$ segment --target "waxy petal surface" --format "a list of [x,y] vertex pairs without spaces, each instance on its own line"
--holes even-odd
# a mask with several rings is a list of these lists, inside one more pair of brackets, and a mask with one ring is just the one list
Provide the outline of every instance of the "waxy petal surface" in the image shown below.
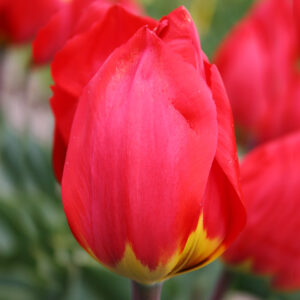
[[[208,196],[210,206],[213,201],[212,199],[219,199],[219,203],[223,203],[223,208],[220,206],[210,210],[213,214],[212,218],[210,222],[214,222],[216,218],[215,213],[223,211],[223,219],[227,214],[227,232],[224,241],[225,245],[230,245],[244,226],[246,221],[246,216],[241,189],[240,182],[239,164],[235,140],[234,127],[232,113],[229,100],[220,74],[216,66],[205,63],[206,69],[207,79],[212,92],[214,101],[217,109],[218,131],[218,142],[215,160],[211,173],[212,184],[215,188],[208,186],[208,191],[217,193],[220,197]],[[217,231],[213,232],[213,226],[207,226],[211,231],[212,236],[216,235]],[[204,216],[207,216],[207,222],[209,222],[209,212]],[[223,201],[226,196],[227,200]]]
[[[218,132],[218,142],[216,154],[210,173],[203,200],[203,227],[206,233],[206,240],[218,240],[219,243],[210,244],[210,255],[203,256],[202,247],[203,240],[199,239],[193,252],[186,263],[186,270],[196,269],[210,262],[219,256],[233,242],[244,227],[246,222],[246,214],[242,199],[240,181],[239,167],[235,140],[232,114],[229,101],[220,75],[215,65],[211,66],[208,62],[204,62],[205,66],[207,81],[212,92],[213,97],[217,110]],[[199,234],[203,235],[203,231]]]
[[[164,279],[176,265],[191,233],[195,231],[201,215],[202,200],[210,170],[215,154],[218,134],[217,129],[216,108],[210,91],[206,83],[191,65],[185,62],[153,33],[147,29],[141,29],[128,43],[114,52],[86,88],[81,98],[73,124],[62,183],[62,190],[64,207],[71,228],[81,245],[101,262],[109,267],[114,268],[121,274],[142,282],[150,282]],[[148,271],[136,278],[131,272],[137,259]],[[134,254],[134,259],[129,257],[124,268],[123,257],[128,246]],[[185,80],[185,74],[190,74],[190,80]]]
[[170,13],[169,15],[162,18],[158,27],[156,31],[159,37],[167,44],[176,52],[181,56],[183,60],[189,63],[194,66],[199,73],[204,76],[204,68],[202,55],[199,36],[195,25],[189,12],[182,6],[175,10]]
[[[149,18],[144,18],[133,15],[119,6],[112,6],[107,13],[105,18],[88,31],[82,34],[77,36],[68,42],[64,48],[56,57],[52,65],[53,78],[55,82],[54,93],[51,101],[51,105],[55,116],[56,126],[60,131],[66,145],[68,145],[69,134],[72,124],[74,113],[77,107],[78,101],[83,89],[90,80],[113,51],[124,43],[142,26],[147,25],[152,28],[156,25],[156,21]],[[57,172],[55,177],[60,178]],[[101,42],[105,40],[105,45]],[[76,66],[76,70],[74,72],[74,66]],[[62,174],[62,170],[58,172]]]

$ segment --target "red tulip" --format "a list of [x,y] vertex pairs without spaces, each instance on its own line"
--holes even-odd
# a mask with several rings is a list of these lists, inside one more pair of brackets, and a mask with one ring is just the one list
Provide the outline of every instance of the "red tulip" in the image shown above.
[[294,91],[299,89],[299,72],[296,67],[299,54],[299,45],[300,40],[297,36],[296,25],[290,0],[265,0],[259,2],[252,10],[248,16],[237,25],[224,41],[217,53],[215,61],[222,75],[232,106],[235,120],[242,130],[247,132],[249,139],[256,144],[269,139],[300,128],[300,100],[299,93]]
[[64,5],[66,0],[0,0],[0,40],[6,40],[13,43],[25,43],[34,38],[38,30],[47,23],[52,14],[53,14]]
[[72,0],[66,7],[53,16],[48,24],[43,27],[39,32],[33,44],[33,52],[34,62],[37,64],[43,64],[51,61],[56,53],[62,48],[68,39],[89,29],[93,24],[102,20],[107,11],[114,3],[118,3],[127,9],[134,12],[141,12],[141,8],[132,0]]
[[56,83],[52,103],[56,121],[55,160],[63,163],[64,151],[61,147],[62,143],[67,149],[67,156],[63,168],[62,189],[63,205],[72,232],[83,248],[101,263],[113,271],[142,283],[153,283],[204,266],[218,256],[230,245],[244,225],[245,215],[240,193],[238,164],[229,103],[217,68],[209,63],[201,51],[198,35],[193,22],[187,11],[182,7],[162,19],[158,25],[155,21],[135,16],[118,6],[114,6],[108,12],[103,21],[72,41],[57,55],[53,64],[53,74]]
[[285,289],[300,289],[300,242],[298,236],[300,225],[300,190],[299,177],[300,155],[300,132],[277,140],[259,147],[246,156],[241,166],[241,177],[242,187],[245,198],[248,217],[248,222],[245,229],[237,240],[224,255],[225,262],[235,265],[245,264],[255,273],[272,277],[272,283],[276,288]]

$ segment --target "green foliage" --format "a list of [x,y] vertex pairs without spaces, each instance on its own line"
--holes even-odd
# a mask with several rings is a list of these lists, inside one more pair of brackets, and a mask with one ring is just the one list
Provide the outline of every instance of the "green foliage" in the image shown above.
[[255,295],[261,299],[272,300],[293,300],[300,299],[300,292],[292,292],[294,291],[287,292],[283,292],[272,290],[270,283],[270,278],[260,276],[256,276],[246,273],[238,273],[232,272],[233,280],[232,279],[231,289],[236,290],[243,291],[250,294]]
[[[253,0],[218,0],[216,9],[215,14],[212,21],[211,27],[207,35],[203,37],[202,42],[202,47],[206,54],[210,57],[212,56],[222,40],[226,35],[231,28],[245,15],[253,2]],[[198,0],[196,1],[202,1]]]
[[163,16],[168,14],[169,12],[178,7],[182,5],[186,6],[187,8],[190,6],[191,0],[167,0],[163,1],[155,0],[141,0],[142,3],[146,10],[149,15],[157,19],[159,19]]

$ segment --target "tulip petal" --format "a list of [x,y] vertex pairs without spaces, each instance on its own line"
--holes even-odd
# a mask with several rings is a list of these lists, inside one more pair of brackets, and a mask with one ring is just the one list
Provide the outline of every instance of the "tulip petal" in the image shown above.
[[67,146],[61,134],[61,133],[57,127],[55,127],[54,134],[53,151],[52,155],[53,163],[53,167],[55,176],[58,182],[61,182],[63,169],[64,167],[65,159],[67,148]]
[[101,21],[109,8],[114,4],[118,3],[133,13],[141,13],[141,8],[134,1],[126,0],[110,1],[112,0],[71,0],[73,1],[68,1],[64,8],[58,11],[43,28],[39,31],[33,44],[33,52],[34,62],[37,64],[41,64],[46,63],[52,60],[57,52],[62,49],[67,40],[78,34],[83,32],[91,28],[91,26]]
[[[207,264],[216,258],[224,252],[245,226],[246,218],[246,214],[241,195],[239,168],[233,126],[233,119],[229,101],[220,75],[216,67],[205,62],[207,77],[217,109],[218,131],[218,142],[216,154],[209,177],[203,201],[203,212],[198,226],[202,227],[195,231],[194,250],[184,263],[184,268],[179,268],[179,273],[196,269]],[[207,244],[203,252],[203,243]]]
[[[197,228],[201,213],[202,199],[213,159],[216,151],[217,131],[216,108],[207,85],[191,65],[185,62],[152,32],[145,28],[139,31],[126,45],[119,48],[113,53],[86,88],[80,100],[73,124],[62,183],[63,204],[71,229],[83,247],[101,262],[123,275],[145,282],[161,280],[170,272],[171,265],[176,266],[178,254],[184,250],[189,237]],[[134,274],[137,260],[146,271],[137,278]],[[188,73],[190,80],[185,80]]]
[[[201,50],[198,34],[189,12],[184,7],[180,7],[162,19],[157,30],[158,36],[175,51],[182,56],[185,61],[191,63],[200,74],[207,77],[208,84],[210,85],[217,108],[219,131],[218,147],[215,162],[210,176],[204,208],[204,224],[211,238],[217,237],[221,240],[224,240],[224,245],[228,245],[234,240],[245,224],[245,210],[241,201],[241,197],[239,181],[239,171],[233,126],[233,120],[230,105],[220,74],[215,66],[210,66],[206,57]],[[195,254],[195,264],[199,264],[201,260],[199,255]],[[223,225],[222,222],[215,222],[216,219],[223,220],[227,220]],[[233,216],[240,216],[234,219]],[[189,259],[193,262],[193,257]],[[212,253],[217,250],[213,249]],[[226,202],[224,199],[226,194]]]
[[53,96],[50,100],[51,107],[54,114],[56,118],[60,122],[56,122],[55,129],[54,137],[53,154],[53,161],[54,171],[57,181],[61,182],[62,175],[64,166],[64,161],[65,159],[70,132],[73,119],[77,105],[77,99],[73,96],[65,92],[57,86],[52,87],[53,92]]
[[48,62],[52,60],[57,52],[61,49],[71,35],[74,25],[75,21],[73,15],[73,11],[71,10],[72,2],[69,2],[66,7],[60,10],[54,15],[52,17],[46,25],[38,32],[36,37],[33,43],[33,58],[35,64],[43,64]]
[[185,7],[181,6],[175,10],[170,13],[169,15],[162,18],[159,25],[157,29],[158,36],[176,52],[183,58],[183,60],[193,65],[197,71],[204,75],[204,71],[203,60],[201,55],[202,51],[201,50],[200,41],[196,26],[193,21],[191,16]]
[[[145,19],[141,17],[133,15],[125,10],[121,6],[115,5],[109,9],[104,20],[98,24],[89,31],[76,37],[68,42],[62,51],[58,53],[55,60],[52,65],[52,72],[55,82],[62,88],[71,94],[77,96],[81,94],[82,89],[92,77],[110,54],[118,47],[124,43],[142,26],[147,25],[151,28],[155,26],[156,22],[152,20],[152,24],[147,23],[152,19],[147,18]],[[81,70],[74,73],[74,65]],[[102,44],[105,40],[105,46]]]
[[[227,220],[228,222],[227,235],[224,243],[228,245],[235,239],[245,225],[246,221],[246,214],[241,191],[240,180],[239,165],[235,140],[234,125],[230,104],[222,79],[218,70],[215,65],[212,65],[207,73],[210,75],[209,80],[217,110],[218,130],[218,143],[215,161],[211,175],[212,177],[216,176],[215,181],[218,185],[219,195],[218,199],[222,199],[223,209],[227,209]],[[211,224],[206,227],[213,231],[208,231],[208,234],[213,236],[218,234],[211,229],[215,227]],[[203,215],[207,216],[207,222],[209,222],[209,213]],[[211,212],[217,211],[216,206],[214,209],[210,209]],[[221,177],[223,173],[223,180],[217,177]],[[225,181],[229,181],[227,185],[224,184]],[[227,196],[227,200],[223,201],[225,196]],[[209,199],[213,199],[216,197],[212,197]]]
[[[71,128],[74,114],[77,107],[79,97],[83,89],[89,81],[95,74],[114,49],[125,43],[141,26],[148,25],[150,29],[155,26],[156,22],[149,18],[144,18],[133,15],[117,5],[110,8],[103,22],[101,21],[90,30],[82,34],[77,36],[68,42],[63,49],[56,57],[52,65],[53,78],[55,82],[54,90],[54,94],[51,100],[51,104],[55,117],[57,127],[61,132],[65,145],[68,145],[69,135]],[[57,170],[56,174],[59,179],[58,173],[62,173],[62,170]],[[74,72],[74,66],[80,71]],[[106,41],[104,46],[102,41]]]

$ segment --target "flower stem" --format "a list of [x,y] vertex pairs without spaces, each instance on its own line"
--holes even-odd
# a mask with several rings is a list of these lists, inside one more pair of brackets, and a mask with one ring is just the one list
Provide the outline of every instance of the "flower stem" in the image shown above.
[[210,299],[211,300],[222,300],[230,285],[232,281],[232,275],[228,270],[224,269],[221,273],[216,285],[215,289]]
[[132,281],[132,300],[160,300],[162,287],[162,284],[149,285],[143,285],[138,283],[134,281]]

